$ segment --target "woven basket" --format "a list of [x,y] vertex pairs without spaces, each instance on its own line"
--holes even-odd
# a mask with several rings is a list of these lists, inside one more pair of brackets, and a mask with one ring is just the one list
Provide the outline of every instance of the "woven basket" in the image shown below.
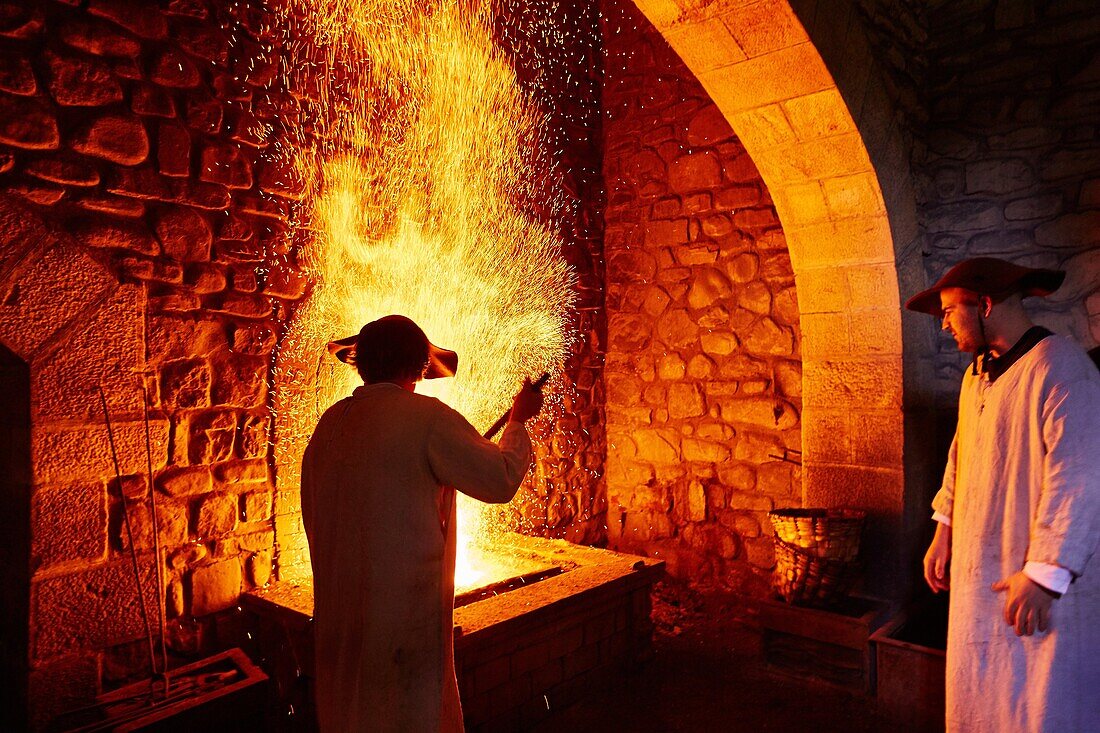
[[776,565],[773,576],[775,590],[787,603],[825,607],[834,605],[845,597],[852,586],[858,570],[858,564],[853,561],[822,558],[783,541],[777,537],[775,543]]
[[768,512],[778,540],[801,550],[805,553],[822,559],[848,561],[854,561],[858,555],[861,532],[866,512],[860,510],[811,508],[807,509],[779,509]]

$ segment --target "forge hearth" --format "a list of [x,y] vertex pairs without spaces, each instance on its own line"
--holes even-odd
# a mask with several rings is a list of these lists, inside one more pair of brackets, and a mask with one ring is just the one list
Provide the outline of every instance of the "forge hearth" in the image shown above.
[[[522,731],[585,696],[607,688],[614,678],[649,656],[651,640],[650,591],[663,572],[664,562],[551,540],[505,534],[493,548],[507,565],[518,559],[562,570],[545,578],[498,583],[498,594],[456,607],[454,618],[456,668],[468,731]],[[296,731],[312,731],[312,590],[309,584],[286,581],[244,595],[242,606],[257,619],[257,649],[279,690],[280,702],[288,712],[287,728]]]

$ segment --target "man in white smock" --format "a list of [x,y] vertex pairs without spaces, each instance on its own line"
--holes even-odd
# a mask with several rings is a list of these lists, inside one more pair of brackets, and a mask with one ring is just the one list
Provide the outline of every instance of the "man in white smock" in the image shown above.
[[413,392],[419,379],[454,376],[458,355],[432,345],[417,324],[402,316],[388,316],[365,325],[358,335],[329,344],[334,355],[355,365],[365,384],[323,413],[305,452],[302,470],[303,516],[314,573],[316,702],[321,733],[376,731],[408,733],[460,732],[464,728],[454,669],[452,627],[455,549],[455,489],[485,502],[505,503],[513,497],[529,467],[532,446],[523,423],[541,410],[542,395],[527,384],[517,395],[499,445],[484,439],[462,415],[435,399]]
[[1065,272],[1028,268],[994,258],[975,258],[954,266],[931,288],[909,299],[906,308],[938,316],[961,350],[976,355],[964,376],[959,400],[958,423],[942,485],[933,502],[936,533],[924,559],[924,578],[934,591],[950,590],[946,690],[946,729],[951,733],[1082,733],[1100,730],[1100,561],[1094,557],[1100,538],[1100,372],[1079,345],[1032,323],[1022,305],[1023,297],[1051,295],[1062,283]]

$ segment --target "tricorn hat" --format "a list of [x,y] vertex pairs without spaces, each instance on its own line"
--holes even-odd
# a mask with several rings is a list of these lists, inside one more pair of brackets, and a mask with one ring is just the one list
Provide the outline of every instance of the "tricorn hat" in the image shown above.
[[1066,275],[1065,271],[1048,269],[1030,268],[992,257],[978,257],[961,262],[951,268],[931,287],[909,298],[905,304],[906,309],[930,314],[942,318],[940,291],[950,288],[961,288],[982,295],[996,297],[1019,293],[1025,297],[1050,295],[1060,287]]
[[458,365],[458,356],[456,352],[438,347],[431,343],[420,327],[409,318],[399,315],[389,315],[364,325],[360,333],[327,343],[328,351],[341,361],[354,366],[358,349],[362,343],[368,348],[371,343],[400,342],[414,341],[427,344],[429,363],[424,378],[429,379],[454,376]]

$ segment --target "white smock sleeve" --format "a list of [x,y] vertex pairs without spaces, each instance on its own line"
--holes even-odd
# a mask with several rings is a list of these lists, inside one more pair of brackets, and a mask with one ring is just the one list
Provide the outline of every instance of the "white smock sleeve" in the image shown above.
[[1089,380],[1055,386],[1045,400],[1042,416],[1042,438],[1046,448],[1040,499],[1030,530],[1027,561],[1058,565],[1080,576],[1097,547],[1097,540],[1100,535],[1100,472],[1097,467],[1097,458],[1100,454],[1100,431],[1096,416],[1100,413],[1100,381]]
[[440,484],[451,487],[478,500],[491,503],[506,503],[512,499],[526,474],[531,461],[531,442],[523,423],[509,421],[498,445],[482,437],[466,419],[454,410],[447,408],[442,410],[433,424],[428,443],[428,455],[431,468]]
[[955,485],[957,470],[958,433],[956,432],[949,450],[947,463],[941,487],[933,499],[932,505],[935,520],[950,526],[953,514],[953,508]]

